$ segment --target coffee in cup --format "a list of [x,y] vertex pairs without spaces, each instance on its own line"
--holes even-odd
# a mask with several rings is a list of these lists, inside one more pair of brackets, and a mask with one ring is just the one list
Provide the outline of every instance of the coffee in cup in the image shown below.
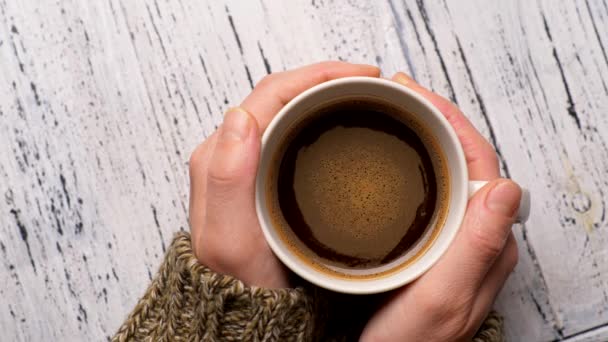
[[[436,237],[447,212],[449,180],[445,159],[433,134],[405,110],[382,99],[367,96],[341,98],[315,106],[302,116],[303,120],[296,122],[285,132],[267,177],[267,200],[274,222],[284,243],[305,262],[321,271],[338,277],[355,278],[378,277],[403,267],[423,253]],[[383,267],[400,258],[400,262],[389,267]]]

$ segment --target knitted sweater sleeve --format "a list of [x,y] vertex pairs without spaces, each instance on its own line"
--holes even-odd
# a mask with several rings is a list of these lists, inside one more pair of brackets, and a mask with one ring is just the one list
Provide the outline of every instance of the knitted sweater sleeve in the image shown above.
[[[308,341],[312,340],[335,341],[355,341],[364,323],[348,314],[365,311],[354,297],[333,293],[307,285],[293,289],[268,289],[248,286],[233,277],[217,274],[199,263],[193,253],[189,233],[179,232],[175,237],[153,281],[113,338],[112,342],[137,341]],[[502,320],[493,312],[486,320],[474,338],[473,342],[494,342],[503,341]],[[357,323],[358,328],[353,327],[353,322]]]
[[267,289],[247,286],[237,279],[215,273],[199,263],[193,253],[189,234],[180,231],[175,237],[158,272],[146,291],[126,320],[111,341],[291,341],[305,341],[311,338],[313,320],[311,302],[304,289]]

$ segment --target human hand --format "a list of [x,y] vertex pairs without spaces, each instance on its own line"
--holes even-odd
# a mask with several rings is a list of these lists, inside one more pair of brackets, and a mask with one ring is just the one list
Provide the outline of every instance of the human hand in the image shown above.
[[278,111],[293,98],[310,87],[329,80],[351,76],[362,76],[379,77],[379,68],[367,65],[359,65],[342,62],[323,62],[288,71],[271,74],[265,77],[239,107],[228,110],[219,129],[195,149],[190,158],[190,222],[193,250],[198,260],[216,272],[233,276],[250,285],[272,288],[289,287],[288,271],[273,254],[266,242],[257,218],[254,199],[255,181],[259,159],[261,134]]
[[462,226],[449,249],[431,269],[414,282],[396,291],[389,301],[377,311],[367,324],[361,337],[361,341],[451,341],[470,340],[482,324],[502,286],[516,265],[518,257],[516,242],[511,231],[521,196],[521,189],[512,180],[500,179],[496,153],[491,146],[472,125],[457,107],[445,99],[422,87],[403,73],[397,73],[392,79],[421,94],[443,113],[456,132],[464,150],[470,179],[491,181],[469,201]]

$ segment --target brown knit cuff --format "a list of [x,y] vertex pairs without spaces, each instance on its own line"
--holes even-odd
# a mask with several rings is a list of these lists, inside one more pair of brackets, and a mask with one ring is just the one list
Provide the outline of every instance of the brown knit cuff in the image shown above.
[[473,339],[473,342],[504,342],[503,319],[494,311],[492,311],[485,320],[482,325]]
[[302,288],[290,289],[267,289],[247,286],[233,277],[218,274],[199,264],[191,249],[190,234],[181,231],[175,237],[156,276],[144,295],[113,338],[113,341],[182,341],[254,340],[259,341],[304,341],[310,339],[313,324],[312,307],[310,300]]

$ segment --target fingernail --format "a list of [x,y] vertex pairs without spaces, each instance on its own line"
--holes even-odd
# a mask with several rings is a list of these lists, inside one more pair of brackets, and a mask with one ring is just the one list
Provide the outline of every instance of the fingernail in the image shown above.
[[394,80],[404,85],[407,85],[413,82],[413,79],[405,74],[401,72],[399,72],[394,76]]
[[518,208],[521,195],[521,189],[516,183],[506,180],[508,181],[501,181],[487,194],[486,201],[486,207],[491,211],[495,213],[509,217],[513,216]]
[[221,127],[221,135],[222,139],[226,139],[244,141],[248,136],[250,131],[251,125],[251,119],[250,115],[240,108],[236,107],[228,110],[229,111],[225,114],[224,121]]

